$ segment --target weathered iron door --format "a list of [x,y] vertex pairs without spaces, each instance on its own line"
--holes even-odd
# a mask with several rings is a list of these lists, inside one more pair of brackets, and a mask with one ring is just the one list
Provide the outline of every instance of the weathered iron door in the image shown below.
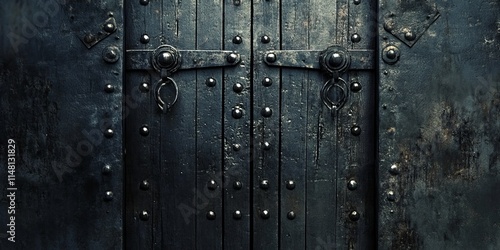
[[166,249],[249,249],[325,249],[354,247],[362,249],[373,245],[375,236],[374,170],[374,106],[375,81],[373,72],[375,27],[369,26],[376,5],[368,2],[336,1],[231,1],[154,1],[142,0],[126,2],[126,92],[127,96],[126,125],[126,247],[134,249],[156,247]]

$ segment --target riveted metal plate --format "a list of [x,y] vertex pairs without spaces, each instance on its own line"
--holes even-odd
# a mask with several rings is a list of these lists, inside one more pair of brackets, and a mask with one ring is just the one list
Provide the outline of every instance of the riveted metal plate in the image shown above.
[[417,1],[407,1],[392,0],[386,1],[384,5],[381,5],[381,9],[383,16],[383,21],[384,29],[396,37],[401,41],[410,47],[412,47],[421,37],[432,24],[439,18],[440,14],[436,5],[433,0]]

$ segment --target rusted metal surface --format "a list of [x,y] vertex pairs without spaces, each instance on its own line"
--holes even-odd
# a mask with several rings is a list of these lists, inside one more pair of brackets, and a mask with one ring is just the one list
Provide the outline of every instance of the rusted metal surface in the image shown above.
[[[498,1],[462,1],[458,2],[436,1],[441,16],[412,48],[405,46],[380,27],[380,49],[392,44],[400,48],[400,60],[392,65],[380,61],[379,112],[379,249],[494,249],[500,247],[500,202],[497,191],[500,186],[499,169],[500,129],[500,49],[499,16],[500,6]],[[391,1],[380,1],[380,19],[404,6]]]

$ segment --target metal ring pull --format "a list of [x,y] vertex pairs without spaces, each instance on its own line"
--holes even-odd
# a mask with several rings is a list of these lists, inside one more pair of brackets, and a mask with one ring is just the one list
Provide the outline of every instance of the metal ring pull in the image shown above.
[[[332,116],[333,116],[335,112],[341,109],[346,102],[348,97],[347,85],[346,81],[341,78],[336,78],[338,79],[331,79],[324,84],[320,94],[321,94],[321,98],[324,104],[331,110]],[[330,91],[335,88],[338,88],[341,92],[341,94],[338,99],[339,100],[334,100],[330,99],[329,94]]]
[[[177,101],[179,92],[178,87],[176,83],[172,78],[168,77],[167,77],[163,79],[160,79],[156,85],[155,92],[155,99],[159,108],[163,111],[165,112],[171,108],[176,102]],[[165,103],[160,96],[161,88],[169,83],[170,81],[173,85],[175,90],[175,95],[174,100],[170,103]]]

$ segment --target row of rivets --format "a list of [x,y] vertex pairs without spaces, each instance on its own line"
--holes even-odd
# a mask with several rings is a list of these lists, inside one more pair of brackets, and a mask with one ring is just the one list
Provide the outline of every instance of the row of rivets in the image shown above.
[[[101,169],[101,173],[104,175],[110,175],[112,171],[111,172],[111,167],[110,165],[106,165]],[[113,198],[113,192],[111,191],[106,191],[103,199],[106,201],[111,201]]]
[[[270,218],[270,214],[269,210],[262,210],[260,213],[260,217],[263,219],[267,219]],[[210,220],[215,220],[216,218],[216,213],[213,211],[208,211],[206,215],[206,218]],[[242,218],[242,214],[240,210],[237,210],[233,212],[233,218],[238,220]],[[294,211],[289,211],[287,214],[287,218],[290,220],[294,220],[296,217],[296,215]],[[142,220],[147,220],[149,217],[147,211],[143,211],[141,215],[140,216]],[[358,215],[356,211],[354,211],[350,214],[356,213],[355,214],[354,216],[358,216],[358,220],[359,218],[359,213]]]

